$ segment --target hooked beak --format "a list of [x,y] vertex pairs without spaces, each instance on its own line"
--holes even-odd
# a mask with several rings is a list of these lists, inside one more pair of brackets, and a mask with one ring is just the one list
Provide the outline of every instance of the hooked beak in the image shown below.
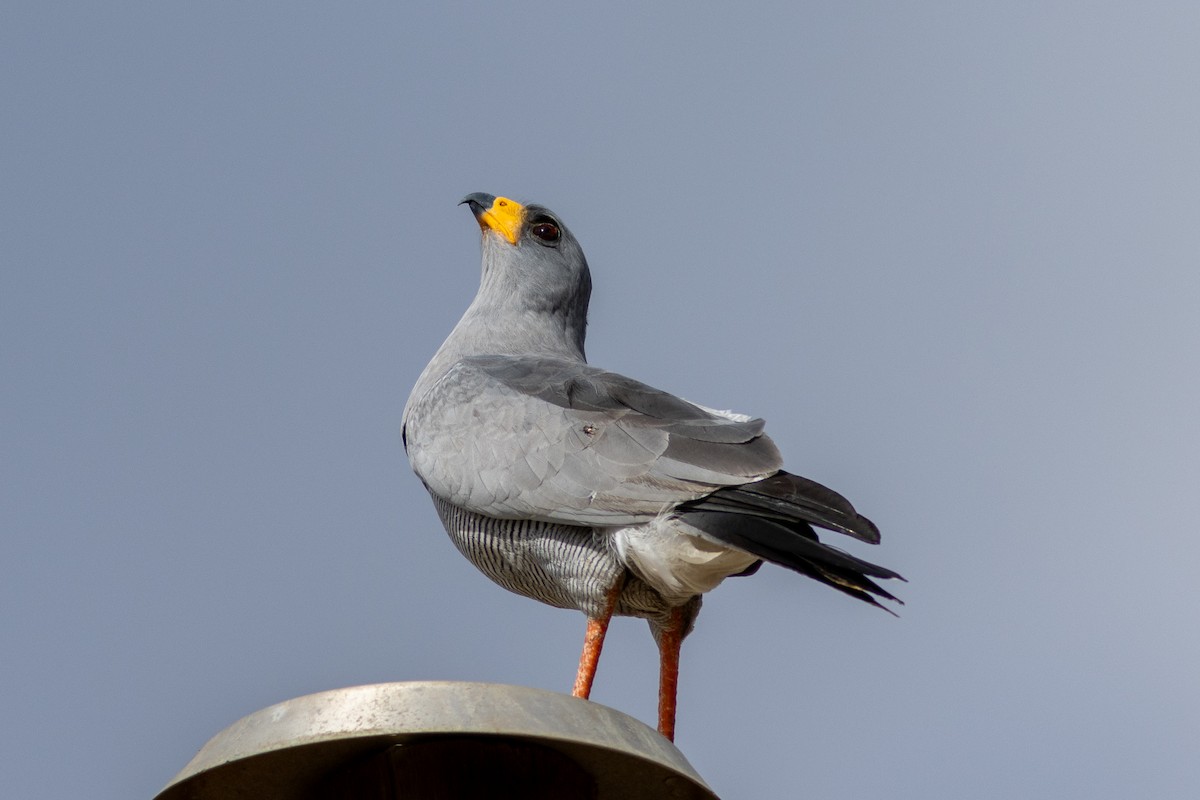
[[486,193],[478,192],[465,196],[459,205],[467,204],[474,215],[482,231],[486,232],[490,230],[496,232],[512,245],[516,245],[524,221],[525,209],[521,204],[507,198],[494,196]]

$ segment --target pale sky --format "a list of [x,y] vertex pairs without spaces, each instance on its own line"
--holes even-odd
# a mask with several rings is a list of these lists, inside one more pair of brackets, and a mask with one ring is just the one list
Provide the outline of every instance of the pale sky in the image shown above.
[[[882,528],[882,545],[840,544],[908,576],[898,620],[778,567],[718,587],[683,649],[677,745],[722,798],[1191,798],[1200,780],[1197,487],[1200,483],[1200,7],[1193,3],[817,4],[583,4],[10,3],[0,25],[0,780],[9,798],[151,798],[215,732],[281,699],[363,683],[428,679],[487,681],[569,691],[585,626],[582,614],[546,607],[496,588],[455,552],[401,450],[400,413],[412,383],[476,291],[479,230],[458,199],[477,190],[549,205],[583,243],[595,281],[588,348],[591,361],[705,404],[764,416],[791,469],[840,490]],[[592,698],[654,724],[657,656],[644,622],[615,622]]]

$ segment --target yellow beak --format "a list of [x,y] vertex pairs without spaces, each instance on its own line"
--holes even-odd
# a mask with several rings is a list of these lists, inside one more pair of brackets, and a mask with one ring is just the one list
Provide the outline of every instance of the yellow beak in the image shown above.
[[516,245],[525,216],[525,209],[520,203],[504,197],[496,197],[491,206],[476,214],[477,220],[484,231],[490,229],[500,234],[512,245]]

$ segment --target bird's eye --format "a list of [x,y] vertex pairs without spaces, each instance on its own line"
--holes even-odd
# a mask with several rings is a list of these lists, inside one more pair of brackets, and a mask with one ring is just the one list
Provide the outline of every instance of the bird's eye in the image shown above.
[[561,234],[559,227],[553,223],[548,221],[544,221],[536,223],[532,226],[531,231],[533,235],[544,242],[551,243],[557,242],[560,238]]

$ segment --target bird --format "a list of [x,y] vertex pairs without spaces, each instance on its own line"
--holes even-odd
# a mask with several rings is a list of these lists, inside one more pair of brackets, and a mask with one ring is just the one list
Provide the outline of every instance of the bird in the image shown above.
[[820,541],[813,526],[875,545],[880,530],[841,495],[812,480],[787,472],[761,418],[708,408],[587,362],[584,344],[592,277],[582,248],[560,217],[544,206],[479,192],[464,197],[481,230],[482,273],[477,295],[415,382],[403,413],[402,442],[413,469],[423,483],[454,546],[500,587],[553,606],[582,611],[588,620],[572,695],[589,699],[606,633],[613,615],[646,618],[659,650],[658,731],[675,740],[680,646],[693,627],[704,595],[728,577],[754,574],[764,561],[784,566],[857,599],[888,610],[878,600],[901,602],[875,581],[903,577]]

